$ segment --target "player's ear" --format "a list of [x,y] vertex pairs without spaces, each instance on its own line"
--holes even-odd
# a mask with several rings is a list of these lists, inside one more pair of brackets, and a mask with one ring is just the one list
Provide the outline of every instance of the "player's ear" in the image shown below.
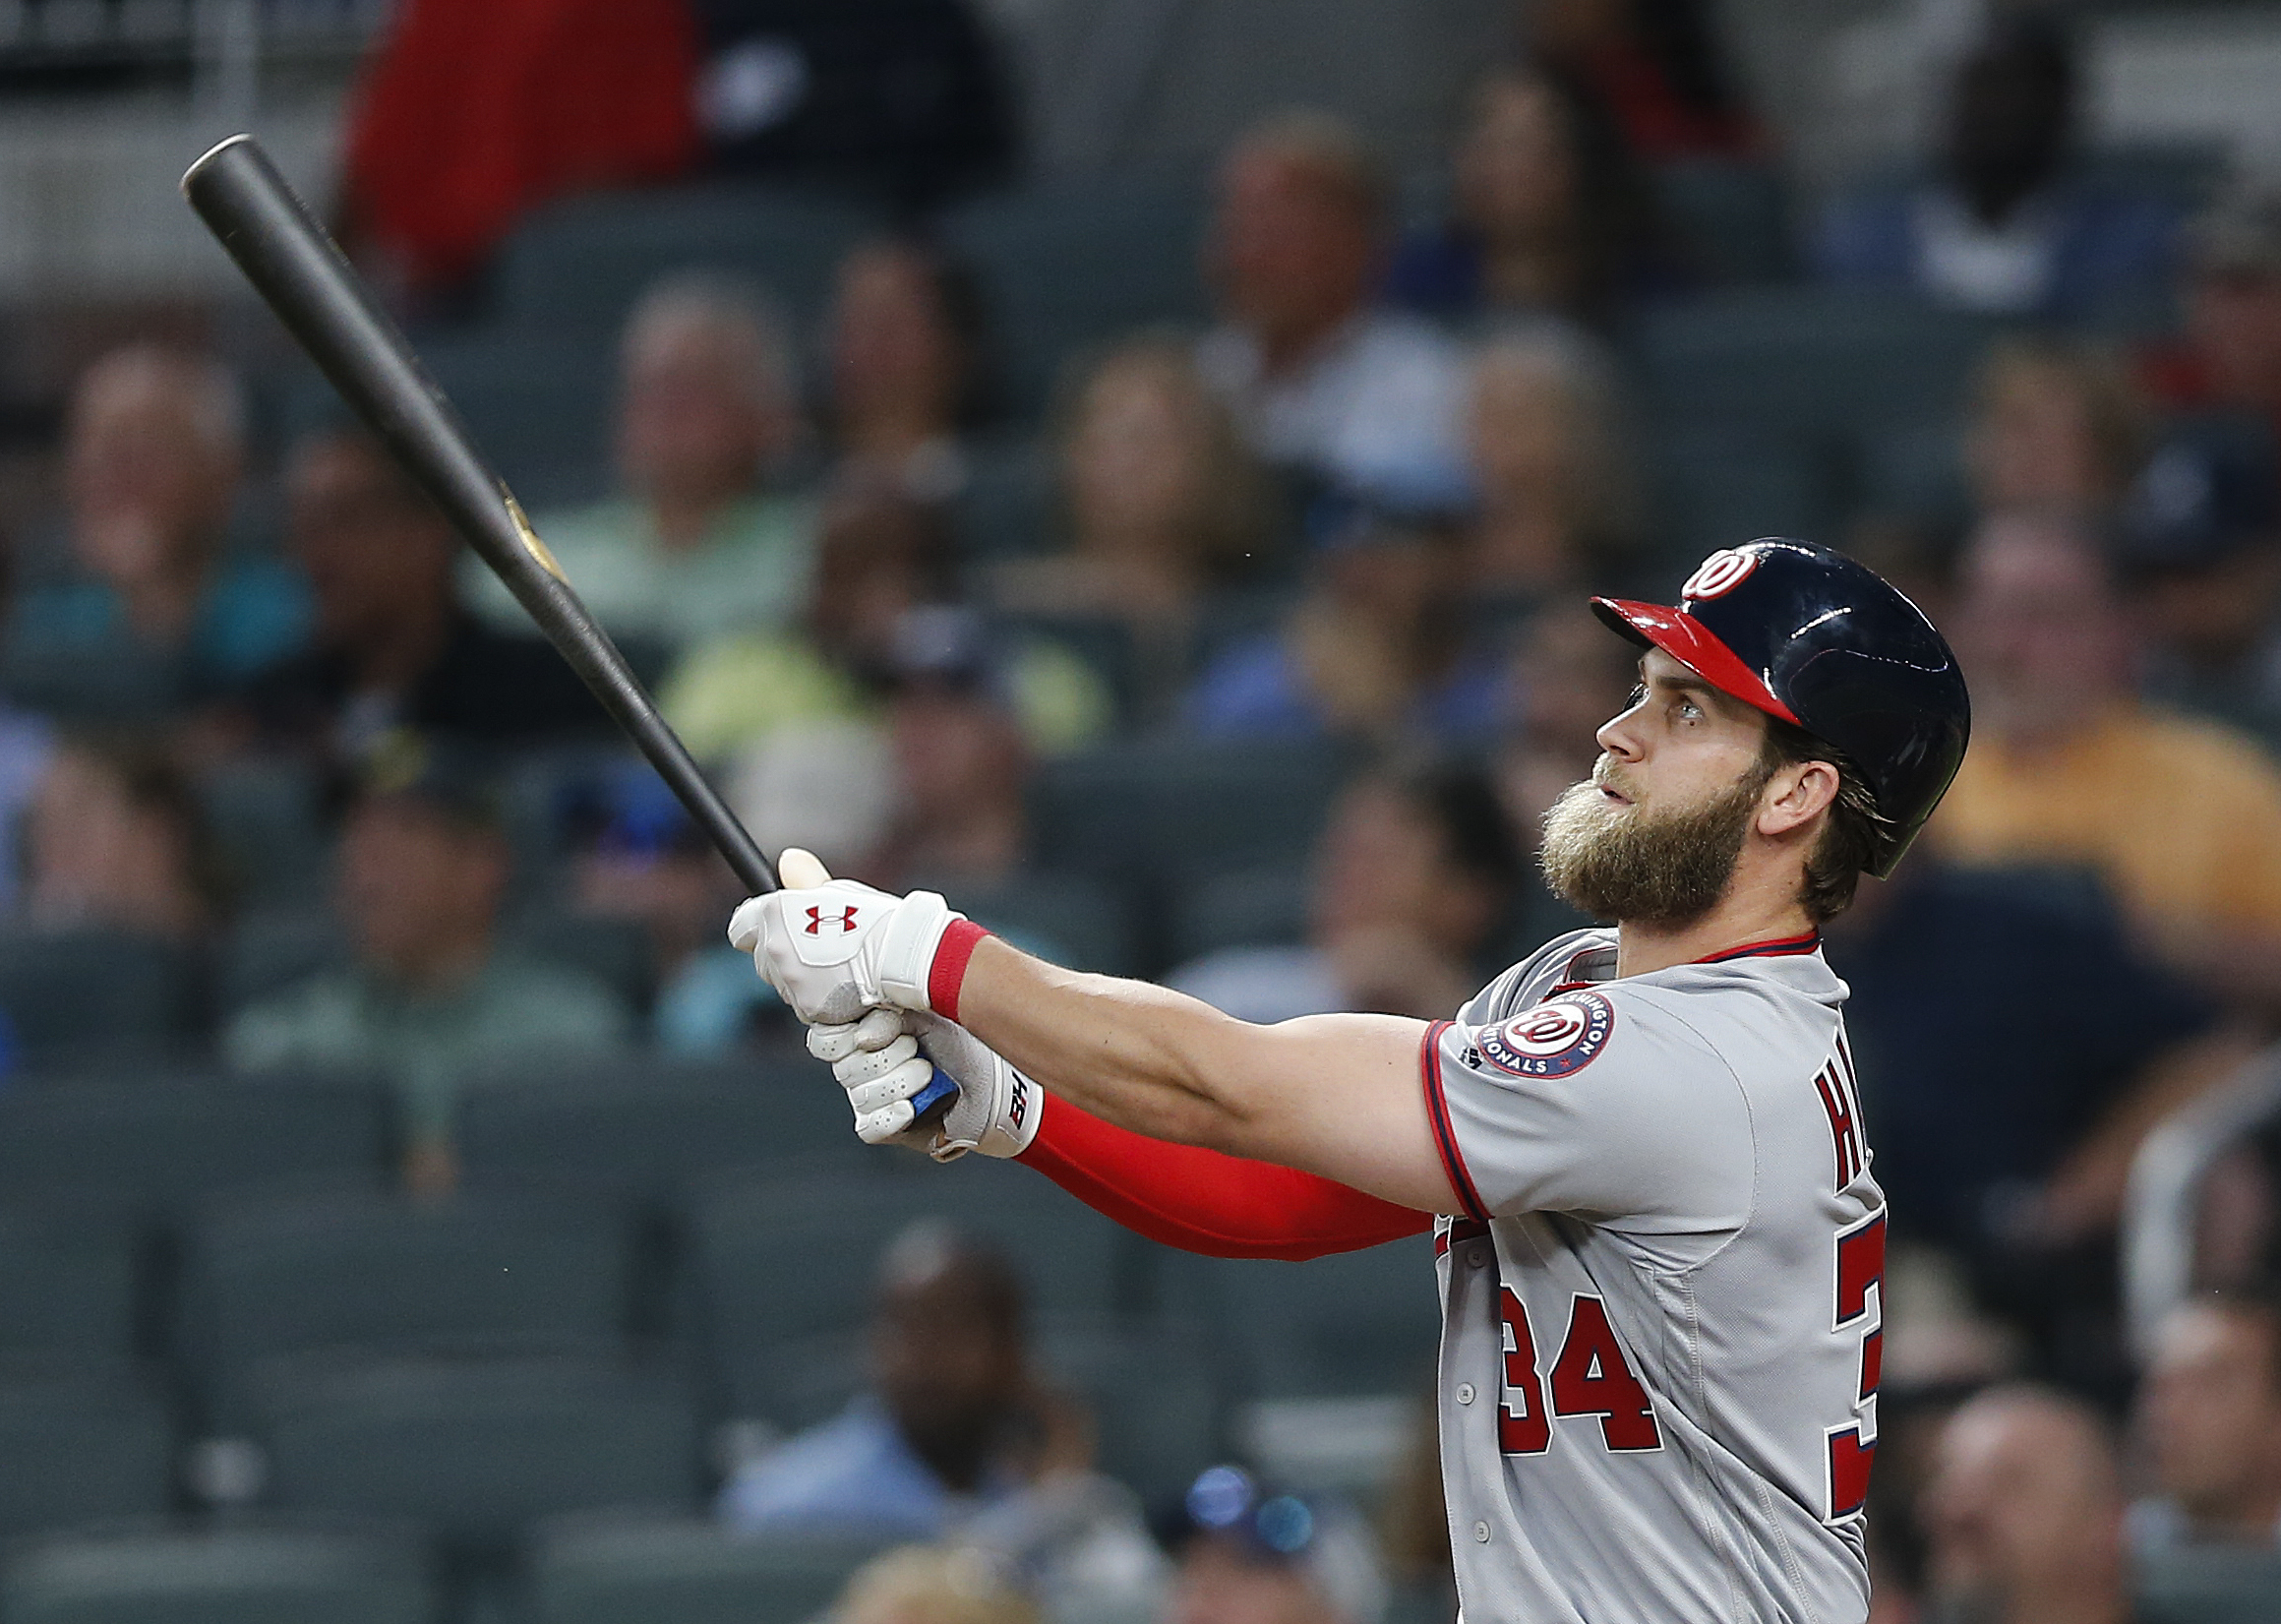
[[778,881],[787,889],[806,889],[824,884],[831,877],[821,861],[809,851],[794,846],[783,849],[777,861]]
[[1763,834],[1778,837],[1804,825],[1835,802],[1840,785],[1838,770],[1830,762],[1810,759],[1783,767],[1773,781],[1777,793],[1761,810],[1759,827]]

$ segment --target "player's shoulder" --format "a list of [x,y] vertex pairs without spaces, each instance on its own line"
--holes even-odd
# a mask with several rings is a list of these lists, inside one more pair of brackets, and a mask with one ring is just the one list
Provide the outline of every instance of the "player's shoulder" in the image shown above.
[[1617,934],[1613,928],[1595,927],[1569,932],[1554,937],[1493,979],[1460,1013],[1461,1023],[1478,1025],[1515,1014],[1549,996],[1558,988],[1602,980],[1612,973]]

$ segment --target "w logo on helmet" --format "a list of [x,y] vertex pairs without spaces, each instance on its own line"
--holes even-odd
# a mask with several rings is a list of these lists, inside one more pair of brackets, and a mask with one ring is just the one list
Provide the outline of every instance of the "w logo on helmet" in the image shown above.
[[855,932],[859,907],[851,903],[834,913],[826,913],[817,906],[808,906],[805,933],[818,936],[828,929],[844,934]]
[[1759,562],[1757,555],[1734,549],[1721,549],[1711,554],[1684,582],[1681,591],[1682,600],[1697,600],[1716,598],[1734,589],[1757,569]]

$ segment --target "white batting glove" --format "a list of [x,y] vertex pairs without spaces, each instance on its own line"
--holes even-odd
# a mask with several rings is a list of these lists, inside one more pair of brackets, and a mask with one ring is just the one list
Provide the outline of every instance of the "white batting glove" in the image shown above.
[[[922,891],[899,897],[851,880],[831,879],[813,855],[790,848],[778,859],[785,889],[745,901],[734,914],[727,933],[733,945],[753,955],[756,969],[805,1022],[842,1024],[857,1022],[867,1010],[887,1005],[923,1012],[933,1010],[929,987],[947,934],[966,922],[936,893]],[[969,925],[956,938],[967,954],[978,932]],[[955,976],[950,978],[948,997],[955,999]]]
[[[810,1053],[832,1064],[835,1077],[848,1092],[859,1137],[871,1144],[899,1142],[923,1149],[939,1162],[949,1162],[971,1151],[997,1158],[1018,1157],[1036,1137],[1047,1097],[1040,1087],[961,1027],[934,1016],[880,1009],[856,1022],[812,1025],[809,1037]],[[937,1067],[958,1085],[958,1096],[933,1128],[916,1127],[911,1098],[926,1087]]]

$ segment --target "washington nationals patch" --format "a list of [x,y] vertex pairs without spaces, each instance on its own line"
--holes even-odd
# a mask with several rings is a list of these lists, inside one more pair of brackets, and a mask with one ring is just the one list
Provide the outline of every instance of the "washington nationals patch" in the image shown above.
[[1616,1018],[1612,1004],[1597,992],[1580,991],[1556,996],[1501,1023],[1479,1031],[1475,1038],[1480,1053],[1489,1064],[1514,1076],[1562,1077],[1580,1070],[1604,1050]]

